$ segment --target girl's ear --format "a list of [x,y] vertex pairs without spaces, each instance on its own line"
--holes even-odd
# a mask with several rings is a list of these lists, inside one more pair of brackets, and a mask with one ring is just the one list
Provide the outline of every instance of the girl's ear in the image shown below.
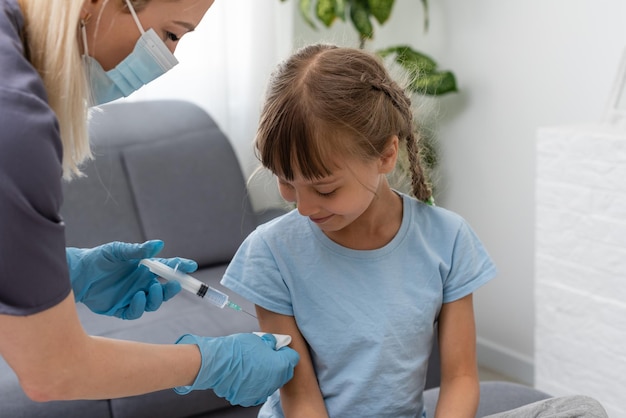
[[380,157],[379,162],[379,173],[386,174],[390,173],[395,167],[398,156],[399,142],[398,136],[394,135],[389,139],[387,144]]

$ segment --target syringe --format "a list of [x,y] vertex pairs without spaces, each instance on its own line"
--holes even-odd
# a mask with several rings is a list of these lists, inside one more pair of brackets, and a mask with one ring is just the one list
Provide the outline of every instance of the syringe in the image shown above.
[[256,316],[246,311],[234,302],[230,301],[228,295],[216,289],[189,275],[168,266],[158,261],[149,259],[144,259],[139,262],[148,268],[151,272],[164,279],[170,281],[174,280],[179,282],[182,288],[208,301],[212,304],[220,308],[227,306],[232,309],[245,313],[255,318]]

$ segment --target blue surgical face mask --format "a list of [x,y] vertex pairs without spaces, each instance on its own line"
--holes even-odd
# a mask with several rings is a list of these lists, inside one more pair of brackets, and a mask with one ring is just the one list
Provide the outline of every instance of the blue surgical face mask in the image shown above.
[[125,0],[141,34],[133,51],[121,62],[114,68],[108,71],[104,71],[101,65],[92,57],[88,55],[85,25],[81,25],[84,48],[83,60],[90,83],[93,105],[103,104],[129,95],[144,85],[164,74],[176,65],[178,61],[153,29],[144,30],[129,0]]

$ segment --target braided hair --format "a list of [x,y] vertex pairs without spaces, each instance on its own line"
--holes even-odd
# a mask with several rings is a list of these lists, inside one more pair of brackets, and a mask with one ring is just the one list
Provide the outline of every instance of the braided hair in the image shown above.
[[410,167],[412,193],[417,199],[430,202],[432,198],[432,191],[421,162],[419,138],[415,128],[411,101],[405,91],[391,77],[380,58],[362,50],[323,44],[316,44],[304,47],[278,66],[271,76],[255,142],[257,156],[266,168],[288,180],[292,180],[297,172],[310,179],[322,178],[331,174],[336,156],[354,155],[367,160],[378,159],[392,137],[397,136],[400,141],[405,143]]

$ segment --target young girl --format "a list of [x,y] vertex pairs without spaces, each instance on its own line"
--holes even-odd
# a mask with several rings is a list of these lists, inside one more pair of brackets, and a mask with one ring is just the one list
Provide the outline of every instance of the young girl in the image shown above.
[[[419,145],[409,98],[376,57],[360,50],[323,45],[304,47],[280,66],[272,76],[255,144],[262,164],[277,176],[281,196],[298,208],[258,228],[244,241],[221,282],[255,303],[262,331],[292,335],[292,347],[301,355],[292,380],[267,400],[259,417],[425,417],[422,395],[434,336],[438,330],[441,360],[441,390],[436,412],[438,417],[474,417],[479,399],[472,293],[495,276],[497,270],[476,235],[460,216],[431,204],[431,190],[420,165]],[[413,198],[391,188],[386,177],[395,167],[400,146],[406,147],[411,167]]]
[[[418,141],[415,134],[411,103],[402,88],[392,81],[381,62],[365,52],[317,44],[301,50],[280,66],[273,76],[262,115],[256,145],[262,164],[277,176],[282,197],[297,206],[297,210],[259,228],[245,241],[226,273],[223,284],[255,302],[262,330],[292,335],[292,346],[302,356],[293,379],[266,403],[260,416],[304,416],[414,417],[423,415],[422,393],[435,330],[438,325],[442,360],[442,386],[439,410],[473,415],[478,403],[478,379],[476,363],[472,292],[495,276],[495,268],[475,234],[460,217],[448,211],[425,203],[431,199],[431,191],[419,162]],[[400,145],[406,147],[411,164],[414,199],[390,188],[386,176],[394,169]]]

